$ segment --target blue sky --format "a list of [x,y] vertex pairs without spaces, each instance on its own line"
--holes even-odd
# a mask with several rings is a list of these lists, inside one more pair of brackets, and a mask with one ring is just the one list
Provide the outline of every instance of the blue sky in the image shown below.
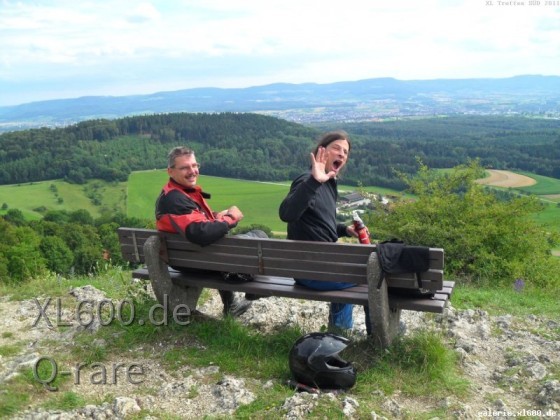
[[41,100],[104,95],[117,96],[202,87],[249,87],[279,82],[292,83],[325,83],[381,77],[392,77],[403,80],[453,78],[507,77],[528,74],[560,75],[560,5],[557,0],[512,1],[488,0],[344,0],[155,0],[151,1],[115,0],[78,1],[74,0],[0,0],[0,107]]

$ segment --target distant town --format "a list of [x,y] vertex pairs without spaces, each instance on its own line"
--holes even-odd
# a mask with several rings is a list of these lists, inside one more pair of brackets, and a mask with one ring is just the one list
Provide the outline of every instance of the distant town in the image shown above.
[[518,76],[504,79],[475,79],[404,81],[388,78],[326,84],[281,84],[241,89],[190,89],[179,91],[120,97],[89,97],[44,101],[0,108],[0,131],[13,131],[39,127],[62,127],[85,120],[103,118],[110,119],[128,116],[176,112],[207,113],[234,112],[248,112],[268,115],[303,124],[317,124],[331,122],[361,122],[457,115],[505,115],[560,119],[560,76]]

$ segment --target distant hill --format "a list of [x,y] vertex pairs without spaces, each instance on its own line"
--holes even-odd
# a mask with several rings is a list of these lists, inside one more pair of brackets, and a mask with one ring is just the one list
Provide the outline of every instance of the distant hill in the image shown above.
[[44,126],[59,126],[97,118],[115,118],[135,115],[180,112],[252,112],[266,114],[301,123],[310,123],[332,121],[357,122],[390,117],[447,115],[506,115],[525,114],[560,117],[560,77],[530,75],[498,79],[447,79],[403,81],[391,78],[381,78],[326,84],[277,84],[237,89],[200,88],[141,95],[115,97],[109,96],[93,96],[35,102],[14,106],[0,107],[0,130],[13,130]]

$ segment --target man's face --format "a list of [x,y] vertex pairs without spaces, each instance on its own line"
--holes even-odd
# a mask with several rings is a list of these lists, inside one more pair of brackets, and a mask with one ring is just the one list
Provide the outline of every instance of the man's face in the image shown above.
[[326,148],[328,155],[326,164],[325,169],[327,173],[333,171],[338,174],[338,173],[346,163],[348,156],[350,147],[348,141],[342,139],[331,142]]
[[182,155],[176,158],[174,166],[167,170],[170,177],[176,182],[185,187],[191,188],[195,186],[198,178],[200,165],[197,163],[194,153],[189,155]]

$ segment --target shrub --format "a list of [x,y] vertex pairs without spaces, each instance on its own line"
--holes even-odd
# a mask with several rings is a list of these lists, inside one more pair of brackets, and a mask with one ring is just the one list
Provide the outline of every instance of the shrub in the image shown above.
[[70,272],[74,258],[73,254],[61,237],[53,236],[46,236],[41,239],[40,248],[42,253],[46,260],[47,269],[59,274],[66,274]]
[[244,226],[236,227],[232,232],[233,235],[243,234],[248,232],[252,230],[261,230],[267,234],[267,236],[271,238],[274,237],[273,233],[269,227],[265,225],[257,224],[252,224],[248,226]]
[[536,197],[519,196],[502,201],[474,181],[480,177],[482,170],[477,161],[454,168],[451,172],[436,172],[421,164],[419,171],[414,177],[401,176],[408,186],[411,193],[416,195],[416,200],[396,202],[383,211],[372,212],[366,219],[370,229],[380,239],[398,238],[410,244],[445,248],[446,255],[446,273],[478,282],[501,283],[511,284],[517,279],[522,279],[528,285],[543,287],[560,285],[560,260],[552,256],[551,249],[559,243],[558,235],[544,230],[531,219],[532,214],[543,209]]
[[43,274],[46,268],[45,261],[39,249],[40,239],[39,235],[29,227],[25,226],[18,226],[14,227],[6,223],[0,226],[3,242],[0,248],[0,274],[2,274],[2,281],[21,281]]

